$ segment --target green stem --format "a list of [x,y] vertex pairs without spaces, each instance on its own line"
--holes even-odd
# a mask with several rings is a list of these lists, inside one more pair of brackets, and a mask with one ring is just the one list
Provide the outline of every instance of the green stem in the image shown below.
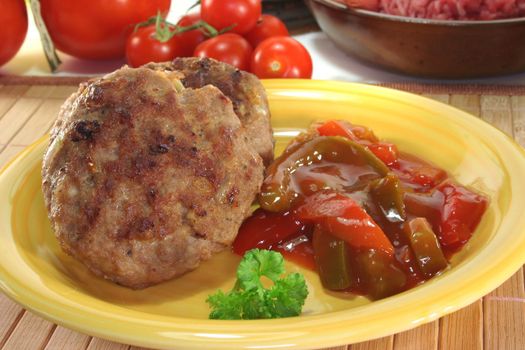
[[173,36],[171,33],[170,28],[170,24],[161,16],[160,12],[159,12],[156,17],[155,22],[155,38],[159,41],[163,43],[169,41]]
[[30,4],[36,25],[39,32],[41,41],[47,61],[52,72],[55,72],[61,62],[56,52],[55,47],[52,41],[46,26],[41,15],[40,0],[30,0]]
[[212,26],[206,22],[202,20],[201,20],[196,23],[192,25],[184,27],[178,26],[177,25],[174,32],[174,35],[176,35],[184,32],[193,30],[198,29],[204,29],[209,37],[214,37],[220,34],[219,31]]
[[135,26],[135,32],[139,27],[144,27],[155,23],[155,39],[163,43],[168,41],[176,35],[193,30],[202,29],[204,30],[206,35],[210,37],[214,37],[228,31],[231,27],[226,28],[220,31],[220,32],[212,26],[205,21],[201,20],[191,25],[187,26],[181,26],[173,24],[163,18],[159,12],[155,17],[152,17],[146,21],[140,23]]
[[218,32],[218,35],[223,34],[231,30],[236,26],[238,25],[235,23],[229,26],[224,28]]
[[194,8],[200,5],[201,3],[201,1],[199,0],[197,0],[194,4],[187,9],[186,12],[187,13]]

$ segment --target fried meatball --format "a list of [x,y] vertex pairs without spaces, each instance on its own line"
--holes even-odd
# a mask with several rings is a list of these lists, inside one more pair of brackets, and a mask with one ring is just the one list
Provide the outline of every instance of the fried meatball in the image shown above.
[[264,169],[261,157],[245,141],[246,135],[229,99],[218,89],[210,85],[195,89],[182,87],[179,72],[162,72],[144,68],[133,69],[125,67],[100,79],[85,84],[66,101],[52,130],[50,143],[43,160],[43,192],[50,219],[57,238],[64,251],[78,259],[97,275],[131,288],[143,288],[173,278],[197,267],[200,262],[231,245],[244,218],[250,214],[250,207],[261,185]]
[[182,82],[185,87],[199,88],[209,84],[215,86],[231,99],[234,109],[246,131],[246,143],[254,148],[263,159],[266,166],[272,162],[274,155],[274,142],[267,99],[265,90],[258,78],[252,74],[239,70],[232,66],[210,58],[191,58],[177,58],[173,62],[157,63],[149,63],[146,67],[159,70],[177,71],[183,74]]

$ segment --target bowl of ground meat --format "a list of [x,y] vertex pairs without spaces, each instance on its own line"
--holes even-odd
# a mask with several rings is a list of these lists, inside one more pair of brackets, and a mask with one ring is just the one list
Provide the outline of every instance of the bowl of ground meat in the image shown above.
[[367,63],[387,70],[414,76],[443,79],[456,79],[477,78],[525,72],[525,0],[306,0],[319,25],[335,44],[347,53]]

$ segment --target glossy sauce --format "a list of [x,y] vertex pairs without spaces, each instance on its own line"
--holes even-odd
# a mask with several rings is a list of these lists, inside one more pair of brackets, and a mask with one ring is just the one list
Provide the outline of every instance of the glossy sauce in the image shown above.
[[[354,267],[359,265],[358,259],[371,257],[380,264],[384,263],[392,271],[391,278],[403,278],[402,287],[398,292],[414,287],[431,277],[423,274],[403,230],[403,224],[413,218],[422,217],[426,218],[439,238],[444,255],[448,258],[465,244],[473,233],[487,206],[486,198],[455,183],[446,172],[418,158],[408,154],[396,154],[396,159],[387,163],[391,171],[398,176],[404,191],[403,201],[406,212],[406,220],[388,220],[371,198],[367,186],[370,181],[378,177],[377,173],[365,167],[357,167],[352,165],[322,161],[311,166],[303,166],[295,170],[291,185],[297,193],[307,196],[327,188],[349,196],[363,208],[382,229],[394,247],[394,259],[383,258],[376,250],[359,251],[352,247],[350,257],[350,272],[353,276],[351,287],[345,291],[374,297],[374,286],[361,277],[359,273]],[[252,248],[272,249],[282,252],[286,258],[292,260],[305,267],[314,270],[316,266],[312,241],[314,226],[297,219],[293,209],[286,212],[270,212],[259,208],[242,225],[232,249],[239,255]]]

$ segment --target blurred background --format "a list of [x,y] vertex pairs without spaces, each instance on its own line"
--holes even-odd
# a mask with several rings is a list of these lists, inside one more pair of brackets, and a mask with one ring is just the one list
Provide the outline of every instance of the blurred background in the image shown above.
[[[419,78],[389,72],[379,67],[362,61],[354,56],[347,55],[332,42],[319,28],[309,13],[307,8],[301,1],[293,0],[286,1],[274,0],[263,1],[265,12],[280,12],[280,17],[285,20],[293,37],[305,46],[313,59],[313,79],[348,81],[357,82],[380,83],[412,82],[456,84],[461,83],[515,85],[525,85],[525,73],[476,79],[462,80],[442,80]],[[109,72],[127,63],[125,59],[97,61],[78,59],[59,52],[59,56],[63,63],[55,73],[51,73],[44,55],[38,32],[35,26],[33,16],[29,14],[29,29],[23,45],[17,55],[0,69],[0,75],[59,76],[68,76],[97,75]],[[167,19],[174,23],[194,4],[195,0],[173,0]],[[288,3],[288,10],[282,11],[283,3]],[[197,7],[191,11],[198,11]]]

